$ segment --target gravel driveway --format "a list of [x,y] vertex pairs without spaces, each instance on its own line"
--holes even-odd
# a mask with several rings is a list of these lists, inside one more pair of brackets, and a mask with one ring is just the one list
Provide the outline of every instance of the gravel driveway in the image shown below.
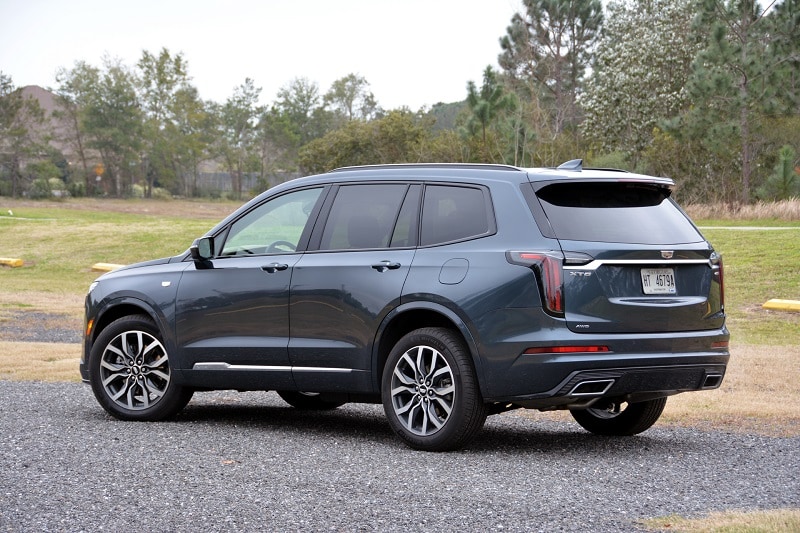
[[588,435],[575,424],[525,418],[513,413],[492,417],[471,448],[457,453],[435,454],[407,450],[391,433],[379,406],[349,405],[329,413],[309,413],[288,408],[275,394],[220,392],[198,394],[176,421],[161,423],[123,423],[105,416],[86,385],[0,381],[0,531],[187,531],[208,530],[463,531],[636,531],[638,519],[675,513],[691,516],[714,510],[800,507],[800,438],[772,438],[656,426],[639,437],[619,440]]

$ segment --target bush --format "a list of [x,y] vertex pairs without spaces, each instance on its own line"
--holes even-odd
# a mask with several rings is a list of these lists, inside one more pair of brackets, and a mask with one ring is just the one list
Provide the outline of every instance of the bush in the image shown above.
[[786,200],[800,196],[800,177],[795,166],[797,155],[794,149],[788,145],[781,148],[779,152],[779,159],[772,174],[757,192],[757,197],[762,200]]
[[49,180],[44,178],[38,178],[33,181],[28,191],[28,197],[32,199],[47,199],[51,197],[52,193],[50,185]]
[[151,192],[151,196],[153,199],[168,200],[172,200],[172,194],[167,189],[159,187],[154,187]]
[[82,197],[86,196],[86,187],[84,183],[80,182],[72,182],[67,185],[67,190],[72,197]]

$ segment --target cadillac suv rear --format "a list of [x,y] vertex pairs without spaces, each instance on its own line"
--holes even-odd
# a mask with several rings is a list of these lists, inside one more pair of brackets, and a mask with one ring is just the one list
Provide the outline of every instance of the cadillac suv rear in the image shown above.
[[223,220],[182,255],[128,267],[100,277],[87,295],[85,347],[80,370],[101,404],[111,414],[121,419],[156,420],[172,416],[186,405],[194,391],[212,389],[273,390],[297,409],[331,409],[348,402],[382,402],[391,427],[410,447],[427,450],[448,450],[463,446],[479,431],[488,415],[515,408],[568,409],[579,424],[594,434],[631,435],[647,430],[659,418],[669,395],[720,387],[729,357],[721,259],[671,197],[673,181],[618,171],[583,169],[578,161],[554,169],[529,169],[492,165],[397,165],[349,168],[287,182],[260,195]]

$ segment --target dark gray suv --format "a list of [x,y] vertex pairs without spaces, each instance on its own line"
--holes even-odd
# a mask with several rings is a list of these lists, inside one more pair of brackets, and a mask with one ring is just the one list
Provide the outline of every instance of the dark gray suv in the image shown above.
[[527,169],[495,165],[420,164],[348,168],[286,182],[254,198],[217,225],[182,255],[134,265],[100,276],[87,294],[85,343],[80,370],[103,408],[118,419],[161,420],[180,412],[195,391],[222,389],[276,391],[288,403],[300,409],[332,409],[348,402],[382,402],[391,428],[412,448],[436,451],[458,449],[476,435],[488,415],[520,407],[543,410],[568,409],[579,424],[591,432],[606,435],[632,435],[646,430],[659,419],[669,395],[720,387],[729,357],[729,334],[725,326],[722,259],[671,198],[672,180],[609,170],[588,170],[575,160],[555,169]]

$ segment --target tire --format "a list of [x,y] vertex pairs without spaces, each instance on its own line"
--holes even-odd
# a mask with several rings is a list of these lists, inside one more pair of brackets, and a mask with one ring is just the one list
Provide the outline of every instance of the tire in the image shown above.
[[635,403],[631,403],[617,412],[612,411],[616,404],[611,404],[609,409],[592,408],[571,411],[573,418],[584,428],[594,434],[610,436],[629,436],[639,434],[650,428],[659,418],[665,408],[667,397]]
[[347,401],[342,401],[334,400],[319,393],[315,393],[296,391],[277,391],[277,393],[285,402],[298,409],[307,410],[332,410],[344,405]]
[[391,428],[411,448],[427,451],[448,451],[461,448],[473,439],[483,426],[488,413],[488,406],[483,402],[469,353],[460,337],[446,328],[424,328],[411,332],[399,340],[390,353],[382,377],[382,403]]
[[121,420],[156,421],[172,417],[185,407],[192,397],[193,390],[175,384],[172,365],[158,329],[149,317],[142,315],[131,315],[115,320],[99,334],[93,345],[90,355],[90,383],[96,399],[109,414]]

